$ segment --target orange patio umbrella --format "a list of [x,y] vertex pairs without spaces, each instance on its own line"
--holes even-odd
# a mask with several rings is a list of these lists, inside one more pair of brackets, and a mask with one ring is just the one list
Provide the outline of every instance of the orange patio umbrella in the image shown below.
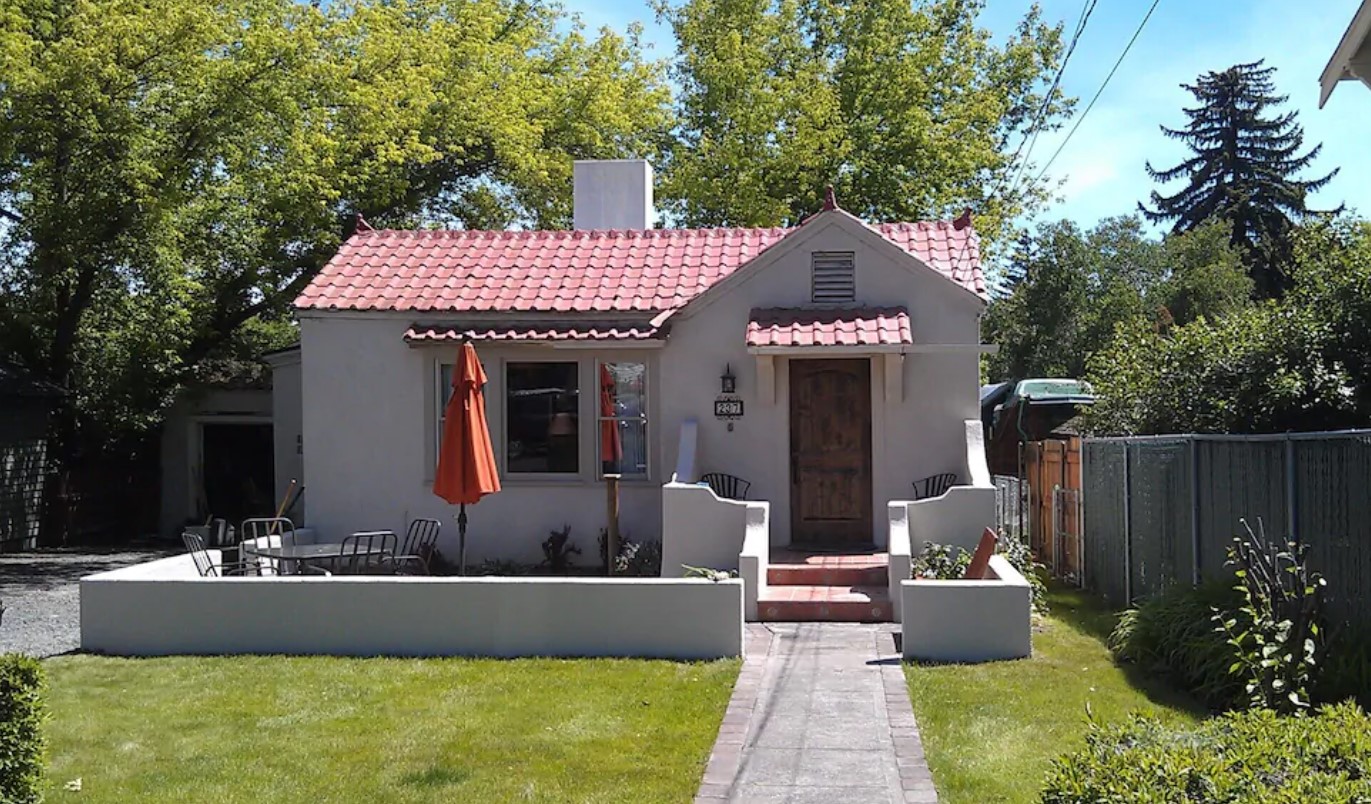
[[478,503],[483,496],[500,491],[500,485],[487,423],[482,388],[488,379],[471,343],[464,338],[453,374],[452,391],[445,409],[445,419],[433,489],[434,493],[450,503],[459,505],[458,526],[460,541],[460,573],[465,574],[466,536],[467,520],[466,505]]
[[613,463],[616,471],[623,455],[622,446],[617,422],[614,418],[616,410],[615,398],[616,383],[606,364],[600,364],[600,382],[601,386],[600,403],[602,420],[601,425],[601,464]]

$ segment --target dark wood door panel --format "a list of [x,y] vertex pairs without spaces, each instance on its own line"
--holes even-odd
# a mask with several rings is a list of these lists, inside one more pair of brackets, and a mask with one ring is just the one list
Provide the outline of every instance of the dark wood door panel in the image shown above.
[[792,541],[833,546],[870,543],[872,526],[871,415],[870,363],[866,359],[791,360],[790,367],[790,422]]

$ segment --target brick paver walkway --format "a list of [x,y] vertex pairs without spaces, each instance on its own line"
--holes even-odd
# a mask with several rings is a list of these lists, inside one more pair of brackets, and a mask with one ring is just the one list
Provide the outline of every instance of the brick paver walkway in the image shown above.
[[841,804],[845,802],[919,804],[938,802],[924,756],[889,624],[807,623],[748,624],[748,654],[697,797],[697,802],[771,802]]

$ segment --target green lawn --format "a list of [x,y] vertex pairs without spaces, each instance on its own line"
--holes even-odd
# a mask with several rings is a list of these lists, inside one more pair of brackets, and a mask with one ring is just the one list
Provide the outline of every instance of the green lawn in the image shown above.
[[1034,635],[1032,659],[976,665],[905,665],[912,701],[940,800],[950,803],[1035,802],[1052,758],[1082,747],[1088,710],[1098,722],[1115,722],[1142,711],[1172,722],[1193,722],[1203,715],[1194,702],[1157,682],[1114,665],[1104,641],[1116,618],[1087,595],[1054,588],[1048,597],[1052,613]]
[[[427,660],[258,657],[123,659],[71,655],[45,661],[50,683],[49,802],[209,802],[314,801],[403,802],[457,801],[660,802],[692,800],[739,669],[738,662],[687,663],[607,660]],[[80,793],[63,789],[80,777]]]

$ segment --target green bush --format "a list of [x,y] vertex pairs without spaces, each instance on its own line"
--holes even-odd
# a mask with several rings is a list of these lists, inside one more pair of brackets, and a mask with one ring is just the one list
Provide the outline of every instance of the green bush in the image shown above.
[[1324,669],[1313,690],[1315,701],[1321,703],[1333,703],[1352,699],[1365,709],[1371,708],[1371,628],[1363,624],[1334,630],[1330,640]]
[[939,580],[955,580],[963,578],[970,564],[972,556],[962,548],[956,546],[925,542],[923,549],[919,554],[913,557],[911,576],[916,579]]
[[44,743],[42,734],[44,675],[38,660],[16,654],[0,654],[0,804],[26,804],[40,801],[44,756]]
[[[960,547],[929,542],[925,542],[923,550],[912,558],[911,577],[915,579],[942,580],[962,580],[973,556]],[[997,543],[997,553],[1001,555],[1019,572],[1024,576],[1031,586],[1033,610],[1041,614],[1047,614],[1046,586],[1042,576],[1043,566],[1035,562],[1028,546],[1024,543],[1002,535]]]
[[1153,719],[1137,718],[1128,724],[1110,727],[1090,726],[1085,749],[1054,761],[1040,800],[1046,804],[1095,804],[1099,802],[1211,802],[1340,804],[1371,801],[1371,718],[1351,703],[1329,707],[1310,717],[1283,717],[1270,710],[1253,710],[1220,716],[1188,731],[1171,731]]
[[997,544],[997,551],[1029,582],[1032,593],[1032,607],[1034,611],[1044,615],[1048,613],[1047,594],[1046,584],[1044,580],[1045,566],[1035,561],[1030,548],[1027,543],[1011,537],[1007,537],[1002,534]]
[[1326,622],[1324,611],[1326,581],[1308,566],[1309,545],[1288,541],[1281,545],[1256,534],[1244,521],[1246,536],[1235,537],[1229,563],[1235,566],[1243,601],[1236,612],[1228,611],[1215,616],[1234,651],[1233,671],[1243,678],[1250,708],[1269,708],[1287,714],[1301,712],[1313,705],[1313,690],[1319,685],[1327,655]]
[[1109,646],[1118,661],[1133,663],[1147,673],[1164,676],[1177,686],[1190,692],[1204,704],[1216,710],[1241,706],[1246,700],[1243,681],[1231,672],[1235,657],[1233,648],[1213,620],[1215,611],[1234,612],[1243,602],[1231,580],[1208,583],[1199,587],[1173,586],[1124,613],[1109,639]]

